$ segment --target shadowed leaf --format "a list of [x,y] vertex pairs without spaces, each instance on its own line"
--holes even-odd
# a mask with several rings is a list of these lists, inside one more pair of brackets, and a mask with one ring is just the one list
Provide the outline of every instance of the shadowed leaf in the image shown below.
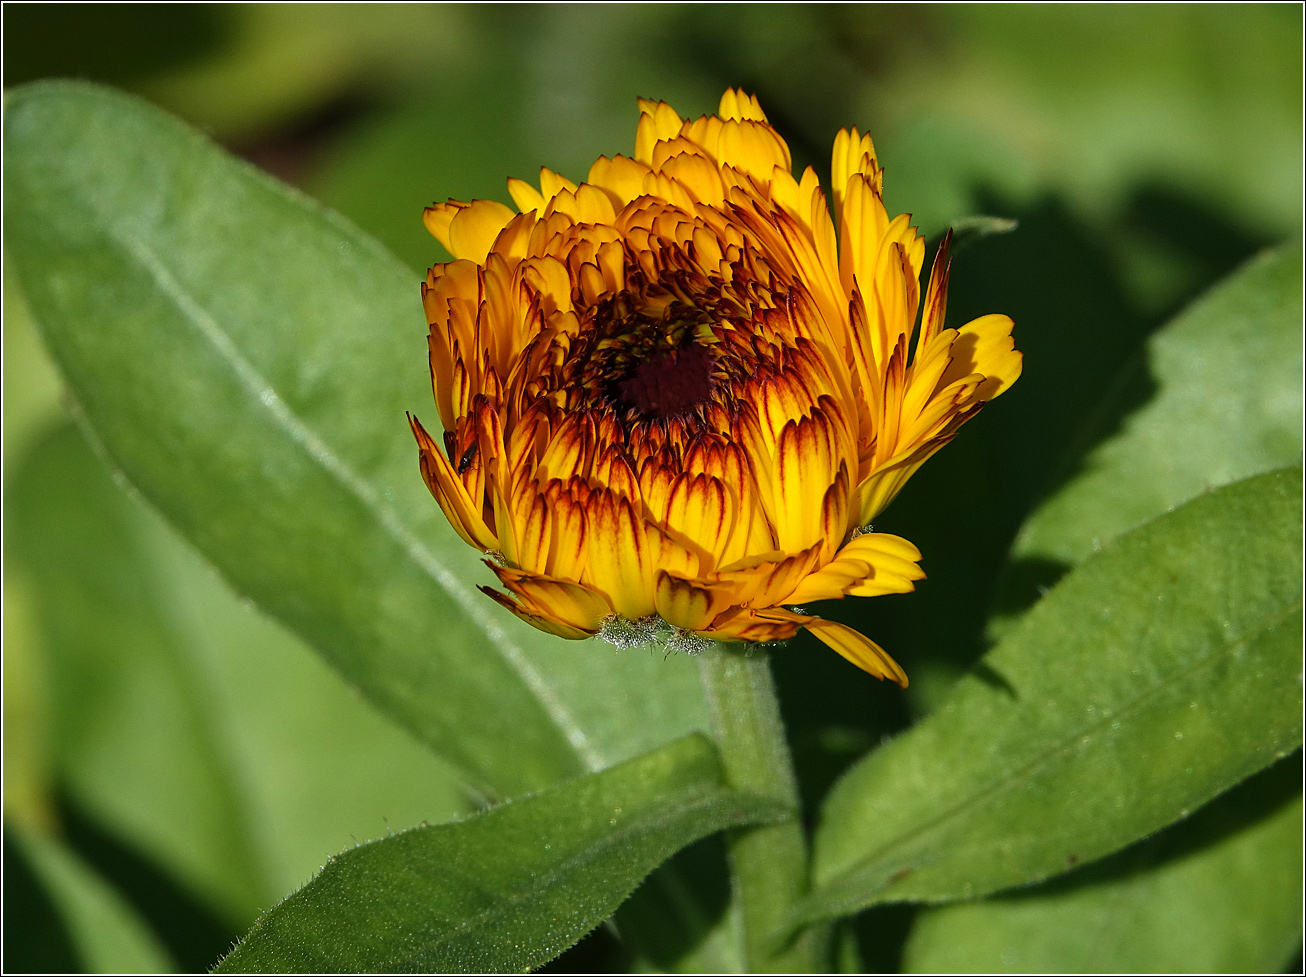
[[938,901],[972,897],[1054,875],[1109,853],[1174,821],[1301,743],[1301,469],[1285,469],[1219,489],[1123,537],[1072,572],[1041,601],[983,661],[1003,682],[969,676],[931,717],[859,764],[837,785],[824,810],[815,845],[816,890],[805,908],[808,917],[834,916],[887,900]]

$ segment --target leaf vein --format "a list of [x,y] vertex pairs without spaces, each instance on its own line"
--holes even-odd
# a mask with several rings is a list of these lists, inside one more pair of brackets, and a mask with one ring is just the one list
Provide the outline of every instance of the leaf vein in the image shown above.
[[121,241],[151,274],[159,288],[230,366],[242,386],[265,407],[279,425],[315,462],[363,504],[386,532],[430,578],[449,594],[488,636],[491,644],[538,699],[548,715],[591,770],[603,769],[607,762],[550,685],[498,623],[492,619],[471,592],[403,523],[397,514],[382,501],[376,490],[300,419],[253,364],[245,358],[225,329],[190,295],[151,248],[137,236],[110,227],[109,234]]

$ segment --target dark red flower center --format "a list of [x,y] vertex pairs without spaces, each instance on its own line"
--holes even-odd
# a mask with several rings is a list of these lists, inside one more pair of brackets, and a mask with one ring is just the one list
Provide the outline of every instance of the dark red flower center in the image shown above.
[[708,348],[692,343],[678,349],[658,353],[633,365],[627,375],[616,386],[619,400],[647,417],[664,419],[683,414],[710,400],[712,393],[712,358]]

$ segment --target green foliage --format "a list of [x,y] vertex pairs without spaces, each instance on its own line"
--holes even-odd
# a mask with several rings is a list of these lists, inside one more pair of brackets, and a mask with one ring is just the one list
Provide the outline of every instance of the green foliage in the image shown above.
[[332,860],[314,881],[261,918],[243,942],[220,965],[219,972],[270,971],[519,972],[541,964],[569,946],[609,915],[648,873],[678,849],[716,830],[772,819],[785,811],[776,803],[729,791],[713,746],[698,734],[619,766],[450,825],[418,828],[347,852]]
[[[403,411],[433,419],[416,271],[444,255],[419,222],[421,205],[446,197],[507,199],[503,181],[546,165],[577,179],[597,154],[631,151],[635,95],[665,99],[688,115],[710,110],[726,84],[755,90],[802,165],[827,175],[830,136],[853,123],[875,136],[891,210],[908,210],[932,238],[980,213],[953,268],[949,325],[995,310],[1014,315],[1026,374],[917,476],[877,526],[920,544],[929,576],[916,594],[829,606],[899,656],[913,679],[906,697],[802,637],[771,655],[807,824],[818,820],[815,917],[876,907],[837,924],[840,970],[1069,971],[1276,970],[1300,942],[1300,755],[1272,761],[1300,740],[1300,488],[1301,439],[1300,246],[1263,247],[1300,237],[1301,19],[1284,7],[1139,8],[715,6],[398,7],[382,12],[247,5],[148,15],[128,5],[92,14],[35,6],[5,21],[5,960],[27,969],[206,969],[265,906],[276,904],[225,967],[512,969],[542,964],[621,907],[557,966],[573,970],[729,971],[745,968],[750,933],[722,838],[702,835],[766,812],[724,791],[713,751],[686,733],[709,726],[704,696],[688,656],[552,640],[508,618],[471,589],[491,579],[422,487]],[[218,150],[202,135],[132,98],[83,84],[13,85],[61,73],[125,85],[338,210],[364,230]],[[415,831],[505,797],[519,799],[464,821]]]
[[[57,841],[7,826],[5,831],[17,839],[17,853],[44,885],[66,928],[78,961],[86,972],[170,972],[175,966],[150,930],[118,893],[75,855]],[[10,897],[21,898],[18,893],[9,893]]]
[[1301,939],[1302,839],[1300,755],[1289,757],[1166,831],[1115,856],[1045,884],[989,900],[928,910],[919,918],[906,952],[906,971],[923,973],[972,971],[991,972],[1243,973],[1280,971]]
[[[1128,366],[1079,438],[1093,450],[1074,453],[1079,471],[1028,519],[1012,549],[1012,560],[1074,565],[1121,532],[1190,499],[1203,490],[1298,460],[1301,456],[1302,376],[1301,326],[1302,318],[1301,247],[1296,245],[1267,252],[1245,266],[1149,339],[1144,353]],[[1142,399],[1147,401],[1115,432],[1102,429]],[[1033,595],[1013,593],[1006,598],[1015,602]]]
[[[8,541],[10,556],[26,566],[43,607],[51,686],[59,692],[53,699],[53,755],[71,800],[166,865],[171,864],[236,926],[263,895],[251,852],[248,823],[227,771],[204,691],[167,614],[159,588],[150,586],[144,542],[132,523],[134,508],[103,472],[89,466],[89,453],[75,431],[66,428],[39,446],[6,495],[6,512],[19,529]],[[137,718],[153,687],[167,690],[145,724]]]
[[[452,761],[475,787],[491,795],[511,795],[620,758],[694,728],[703,708],[691,669],[662,668],[654,687],[644,679],[662,658],[638,651],[603,661],[502,618],[469,584],[486,573],[441,517],[419,480],[402,413],[430,400],[421,347],[419,297],[403,267],[346,223],[219,151],[199,135],[142,103],[84,86],[39,84],[11,97],[8,113],[8,226],[24,288],[56,359],[104,449],[148,498],[239,588],[321,650],[372,700]],[[622,721],[635,696],[664,714],[658,726]]]
[[383,815],[398,827],[454,816],[465,806],[452,771],[353,697],[310,649],[241,602],[157,516],[115,485],[76,432],[65,426],[49,434],[12,476],[6,502],[8,556],[28,580],[46,661],[53,734],[50,749],[68,803],[196,891],[226,921],[233,937],[266,905],[308,878],[328,855],[356,837],[381,833]]
[[1115,850],[1168,824],[1296,747],[1301,741],[1301,504],[1300,468],[1259,476],[1210,493],[1120,539],[1071,573],[1025,617],[934,715],[857,765],[832,792],[815,838],[815,890],[806,916],[838,916],[880,901],[966,899],[1048,877]]

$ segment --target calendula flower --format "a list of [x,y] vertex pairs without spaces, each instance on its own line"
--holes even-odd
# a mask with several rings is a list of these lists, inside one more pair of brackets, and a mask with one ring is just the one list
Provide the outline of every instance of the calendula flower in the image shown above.
[[803,628],[870,673],[906,684],[905,672],[879,646],[850,627],[801,612],[796,605],[832,598],[908,592],[921,577],[918,549],[900,536],[864,531],[924,461],[1021,373],[1009,317],[988,315],[956,329],[943,328],[949,262],[945,243],[935,260],[914,345],[924,241],[905,215],[890,220],[882,201],[882,174],[869,136],[840,130],[832,148],[833,214],[812,168],[794,178],[788,149],[753,97],[730,89],[715,116],[683,121],[668,104],[641,101],[634,156],[599,157],[581,185],[542,168],[538,188],[513,178],[507,187],[520,212],[494,201],[444,202],[425,210],[425,225],[456,259],[432,268],[423,287],[434,392],[445,434],[441,446],[413,419],[424,479],[458,534],[485,553],[504,590],[480,589],[540,630],[570,638],[639,634],[664,621],[676,636],[763,643],[790,638]]

